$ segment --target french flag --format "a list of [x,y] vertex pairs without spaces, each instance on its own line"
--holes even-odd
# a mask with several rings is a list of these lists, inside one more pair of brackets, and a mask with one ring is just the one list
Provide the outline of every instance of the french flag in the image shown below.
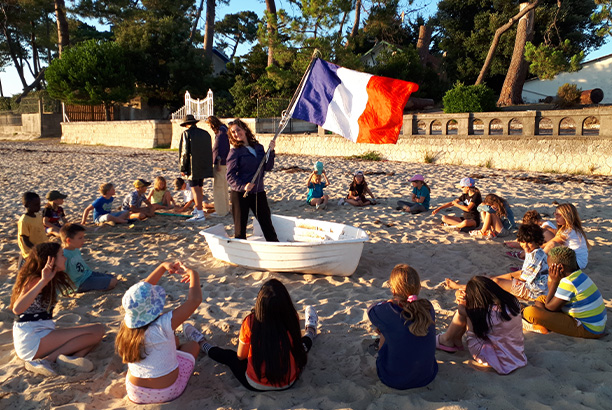
[[411,94],[418,90],[418,84],[364,73],[344,68],[317,58],[314,63],[291,114],[293,118],[300,119],[313,123],[357,143],[396,144],[403,122],[403,110]]

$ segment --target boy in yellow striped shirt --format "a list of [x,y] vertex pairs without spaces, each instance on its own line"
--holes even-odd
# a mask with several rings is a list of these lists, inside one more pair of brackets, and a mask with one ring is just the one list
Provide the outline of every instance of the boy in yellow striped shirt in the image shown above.
[[548,257],[549,273],[548,284],[549,292],[547,296],[540,296],[534,306],[526,307],[523,312],[523,329],[543,333],[550,331],[574,337],[591,338],[599,338],[604,335],[607,317],[605,305],[601,293],[591,279],[578,268],[575,251],[566,247],[556,247],[550,251]]

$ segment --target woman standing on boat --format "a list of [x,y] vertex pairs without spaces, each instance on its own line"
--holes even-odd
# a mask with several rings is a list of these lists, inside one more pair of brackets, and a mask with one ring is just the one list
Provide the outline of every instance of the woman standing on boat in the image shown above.
[[[271,220],[271,214],[268,204],[263,182],[264,172],[260,173],[254,183],[251,182],[259,166],[265,155],[265,149],[255,138],[249,127],[239,118],[229,123],[229,140],[232,147],[227,158],[227,180],[231,190],[230,195],[235,228],[234,237],[238,239],[246,239],[246,228],[248,221],[249,209],[252,210],[260,225],[266,241],[279,242]],[[274,148],[276,144],[273,140],[270,144],[270,155],[264,166],[264,171],[269,171],[273,168],[275,155]],[[244,196],[246,191],[248,195]]]

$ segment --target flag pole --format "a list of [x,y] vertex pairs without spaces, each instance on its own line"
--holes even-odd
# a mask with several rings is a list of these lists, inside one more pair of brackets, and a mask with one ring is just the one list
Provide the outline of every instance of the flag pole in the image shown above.
[[[303,75],[297,88],[286,110],[282,111],[281,121],[279,122],[279,126],[274,136],[271,141],[272,144],[285,128],[291,118],[291,112],[304,86],[304,84],[310,73],[316,59],[320,58],[320,50],[315,49],[308,67]],[[270,153],[269,146],[264,157],[260,163],[258,168],[254,176],[251,181],[251,184],[254,184],[262,171],[264,165],[268,160]],[[244,197],[248,196],[248,191],[245,191]]]

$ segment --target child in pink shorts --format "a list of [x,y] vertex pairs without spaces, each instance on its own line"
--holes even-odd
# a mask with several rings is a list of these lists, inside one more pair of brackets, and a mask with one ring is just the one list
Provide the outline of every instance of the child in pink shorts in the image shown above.
[[[124,362],[128,364],[128,371],[126,377],[126,388],[129,399],[136,404],[162,403],[174,400],[182,394],[186,387],[194,367],[201,343],[205,342],[204,336],[191,325],[182,323],[195,311],[202,301],[202,296],[198,273],[179,262],[163,262],[145,280],[134,285],[124,295],[122,304],[126,313],[116,339],[115,349]],[[166,294],[163,288],[156,284],[165,272],[182,275],[181,282],[189,282],[188,300],[174,310],[162,314],[165,302]],[[181,323],[188,342],[179,345],[174,331]]]

